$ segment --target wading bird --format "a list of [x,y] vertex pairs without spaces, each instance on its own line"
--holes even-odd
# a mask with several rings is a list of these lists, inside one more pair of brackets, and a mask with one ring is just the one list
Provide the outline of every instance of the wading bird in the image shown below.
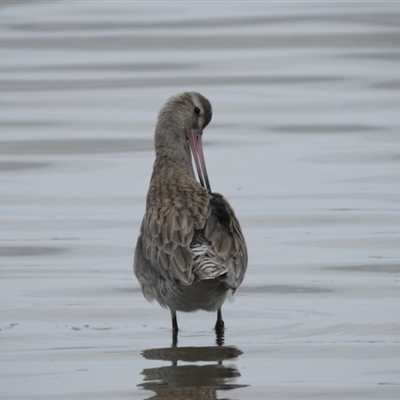
[[[222,195],[211,191],[203,153],[202,140],[203,129],[208,125],[212,117],[211,103],[201,94],[194,92],[185,92],[170,98],[160,110],[155,131],[155,160],[146,202],[146,209],[136,247],[134,261],[134,271],[146,299],[150,301],[156,299],[161,306],[169,309],[171,313],[173,333],[173,343],[177,342],[178,325],[176,311],[191,312],[198,310],[217,311],[217,319],[215,327],[218,342],[223,341],[224,329],[221,308],[229,293],[234,293],[243,280],[248,261],[246,244],[238,221],[231,206]],[[196,167],[200,183],[196,180],[192,163],[191,151]]]

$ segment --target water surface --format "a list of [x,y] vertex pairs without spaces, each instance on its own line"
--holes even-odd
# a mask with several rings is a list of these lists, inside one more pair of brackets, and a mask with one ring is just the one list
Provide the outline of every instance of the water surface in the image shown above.
[[[0,399],[310,399],[398,399],[400,392],[400,134],[400,6],[395,2],[356,3],[198,2],[130,2],[14,1],[0,7],[0,188],[1,352]],[[214,332],[215,314],[178,314],[181,330],[177,347],[171,347],[170,313],[146,302],[132,273],[133,251],[140,224],[153,160],[152,138],[157,112],[168,97],[183,90],[198,90],[212,101],[215,117],[204,133],[206,159],[213,189],[224,194],[235,208],[248,242],[250,261],[247,276],[235,299],[224,306],[225,346],[216,346]]]

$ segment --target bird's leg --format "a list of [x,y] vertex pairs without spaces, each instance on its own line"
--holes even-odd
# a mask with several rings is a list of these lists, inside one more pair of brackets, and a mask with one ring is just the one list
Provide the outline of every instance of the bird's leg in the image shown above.
[[222,314],[221,309],[220,307],[217,312],[217,319],[215,327],[216,332],[217,331],[223,331],[224,329],[224,322],[222,318]]
[[176,312],[172,310],[171,310],[172,328],[172,340],[173,338],[172,346],[176,346],[178,341],[178,330],[179,330],[177,321]]
[[179,330],[177,321],[176,312],[171,310],[172,325],[173,331],[179,332],[177,331]]
[[220,307],[217,312],[217,320],[215,326],[216,338],[216,342],[219,346],[224,344],[224,322],[222,318],[222,314],[221,309]]

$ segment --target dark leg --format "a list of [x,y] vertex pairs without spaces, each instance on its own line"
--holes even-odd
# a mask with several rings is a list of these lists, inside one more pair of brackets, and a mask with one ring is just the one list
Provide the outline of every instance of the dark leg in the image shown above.
[[224,344],[224,322],[222,318],[222,315],[221,308],[219,308],[217,314],[217,319],[215,327],[216,337],[216,342],[219,346]]
[[172,346],[176,346],[178,341],[178,330],[179,330],[177,321],[176,312],[171,310],[172,326],[172,340],[173,338]]
[[216,332],[217,331],[224,331],[224,322],[222,318],[222,314],[221,309],[220,307],[217,312],[217,319],[215,327]]
[[172,325],[173,331],[177,331],[179,330],[178,327],[176,313],[177,312],[171,311],[172,323]]

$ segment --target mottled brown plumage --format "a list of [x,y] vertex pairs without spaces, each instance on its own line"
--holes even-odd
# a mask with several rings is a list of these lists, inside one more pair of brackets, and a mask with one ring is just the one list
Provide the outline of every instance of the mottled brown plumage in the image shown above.
[[[135,252],[134,271],[141,285],[145,297],[149,300],[155,299],[164,307],[171,310],[174,332],[178,331],[176,311],[195,311],[199,309],[218,312],[216,331],[223,331],[221,307],[229,291],[234,292],[243,280],[247,265],[247,253],[246,244],[238,221],[233,210],[225,198],[221,194],[211,192],[202,152],[201,137],[203,130],[211,120],[212,114],[211,103],[197,92],[185,92],[169,99],[159,113],[155,134],[155,145],[156,157],[146,203],[146,212],[144,216]],[[199,176],[200,184],[195,178],[190,149],[192,152]]]

